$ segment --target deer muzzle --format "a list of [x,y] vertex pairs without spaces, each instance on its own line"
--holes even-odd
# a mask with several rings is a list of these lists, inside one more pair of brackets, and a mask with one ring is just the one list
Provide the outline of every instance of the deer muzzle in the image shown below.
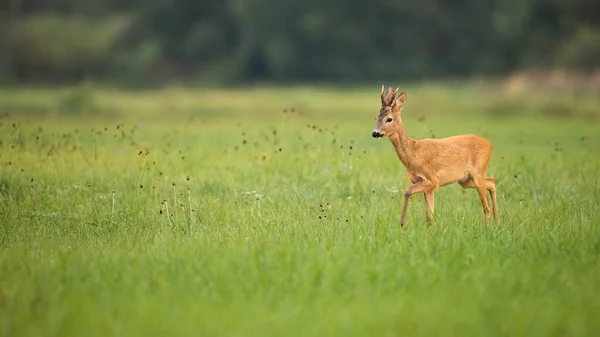
[[372,134],[372,137],[375,138],[380,138],[384,136],[384,135],[380,133],[378,132],[380,131],[374,130]]

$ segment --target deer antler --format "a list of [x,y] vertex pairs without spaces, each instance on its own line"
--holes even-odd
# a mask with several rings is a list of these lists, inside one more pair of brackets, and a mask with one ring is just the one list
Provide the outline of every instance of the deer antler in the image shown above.
[[383,106],[390,106],[392,103],[394,99],[395,95],[396,92],[390,87],[388,90],[387,94],[384,96],[384,88],[382,85],[381,97],[381,101]]
[[[396,103],[396,94],[398,93],[399,89],[399,87],[397,87],[393,92],[393,94],[391,98],[393,100],[390,102],[390,106],[394,106]],[[391,87],[390,90],[391,92]]]
[[396,96],[399,90],[398,86],[394,91],[390,86],[387,93],[384,97],[385,87],[383,84],[381,90],[380,96],[381,94],[381,99],[382,105],[387,106],[387,105],[392,106],[395,104]]

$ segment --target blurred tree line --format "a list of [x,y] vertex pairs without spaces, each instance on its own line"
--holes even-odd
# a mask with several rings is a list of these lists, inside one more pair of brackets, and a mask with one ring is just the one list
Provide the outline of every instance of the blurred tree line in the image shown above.
[[307,0],[31,0],[0,0],[0,75],[4,82],[69,82],[85,79],[149,82],[177,78],[205,81],[351,81],[419,79],[451,76],[498,75],[524,68],[547,69],[596,69],[600,64],[600,1],[596,0]]

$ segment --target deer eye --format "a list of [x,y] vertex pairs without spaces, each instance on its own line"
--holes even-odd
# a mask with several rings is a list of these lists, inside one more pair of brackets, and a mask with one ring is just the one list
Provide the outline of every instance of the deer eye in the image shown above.
[[388,123],[392,122],[393,119],[392,118],[388,118],[387,120],[387,124]]

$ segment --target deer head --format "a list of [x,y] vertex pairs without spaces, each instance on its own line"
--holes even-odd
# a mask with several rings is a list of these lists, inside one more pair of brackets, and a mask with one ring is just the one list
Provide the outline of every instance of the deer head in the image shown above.
[[381,93],[381,105],[377,119],[376,127],[373,131],[372,136],[375,138],[380,138],[394,133],[402,126],[401,113],[402,108],[406,105],[406,92],[401,92],[396,98],[399,88],[394,89],[389,88],[387,93],[384,97],[384,87],[382,84]]

